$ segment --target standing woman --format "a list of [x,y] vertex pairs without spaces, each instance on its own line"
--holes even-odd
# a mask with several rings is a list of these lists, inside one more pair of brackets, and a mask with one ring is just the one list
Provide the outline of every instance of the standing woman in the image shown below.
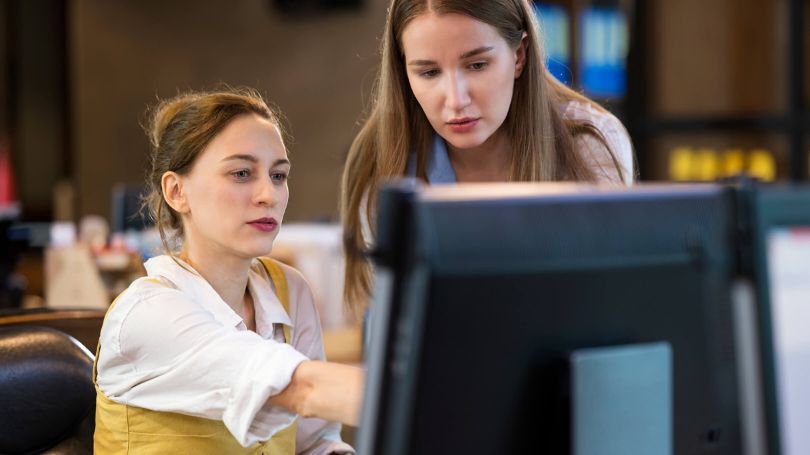
[[146,202],[163,238],[165,253],[144,263],[149,276],[136,280],[111,304],[101,331],[95,377],[97,394],[95,452],[99,454],[138,453],[194,453],[349,454],[354,450],[340,440],[338,422],[356,423],[362,392],[363,374],[357,368],[325,362],[318,316],[310,288],[298,271],[266,257],[280,228],[289,197],[287,181],[290,166],[277,115],[251,90],[225,90],[217,92],[183,94],[163,102],[155,108],[148,131],[153,146]]
[[345,300],[352,309],[361,312],[367,301],[371,286],[371,272],[363,253],[373,239],[375,196],[381,182],[399,176],[415,176],[429,183],[551,181],[609,182],[630,185],[634,180],[633,153],[629,136],[621,123],[601,106],[559,83],[545,68],[545,57],[533,8],[528,0],[391,0],[382,43],[381,63],[370,113],[351,148],[343,175],[341,203],[346,261]]

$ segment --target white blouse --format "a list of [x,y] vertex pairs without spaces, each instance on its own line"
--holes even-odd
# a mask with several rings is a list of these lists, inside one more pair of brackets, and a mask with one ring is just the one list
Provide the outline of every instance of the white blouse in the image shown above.
[[[174,412],[222,421],[235,438],[245,447],[269,438],[292,423],[296,416],[284,409],[270,405],[267,400],[287,387],[297,366],[306,359],[324,360],[320,323],[312,293],[303,276],[293,268],[281,264],[288,283],[290,314],[286,313],[273,288],[272,282],[260,262],[254,259],[249,273],[248,288],[255,304],[256,332],[249,331],[241,317],[230,308],[203,277],[180,266],[170,256],[158,256],[144,263],[149,276],[135,280],[118,298],[108,313],[101,332],[97,382],[102,392],[114,402],[157,411]],[[313,418],[300,418],[296,437],[296,452],[308,454],[354,454],[353,449],[340,440],[340,424]],[[285,343],[281,324],[291,325],[292,344]]]

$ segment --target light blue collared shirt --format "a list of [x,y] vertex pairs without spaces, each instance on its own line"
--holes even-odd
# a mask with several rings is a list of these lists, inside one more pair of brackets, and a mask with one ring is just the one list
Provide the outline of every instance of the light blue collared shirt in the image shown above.
[[[450,161],[447,149],[445,142],[438,134],[434,134],[431,151],[428,159],[426,176],[429,183],[434,184],[453,183],[457,183],[457,177]],[[408,176],[416,176],[416,153],[411,153],[408,166]]]

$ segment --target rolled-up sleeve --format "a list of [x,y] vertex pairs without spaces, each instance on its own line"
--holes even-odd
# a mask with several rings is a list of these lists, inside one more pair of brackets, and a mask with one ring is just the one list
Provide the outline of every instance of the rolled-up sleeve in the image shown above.
[[160,285],[143,285],[127,291],[128,295],[112,309],[107,322],[112,325],[107,333],[102,333],[98,384],[103,393],[113,401],[158,411],[175,412],[222,421],[243,447],[267,439],[293,422],[295,415],[283,409],[270,406],[267,400],[287,387],[296,368],[307,357],[287,344],[264,339],[255,333],[223,325],[209,312],[181,291]]

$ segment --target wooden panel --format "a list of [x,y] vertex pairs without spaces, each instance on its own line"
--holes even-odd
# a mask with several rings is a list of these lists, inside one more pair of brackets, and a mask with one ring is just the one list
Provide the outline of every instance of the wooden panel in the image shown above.
[[755,1],[734,2],[730,17],[733,33],[731,47],[732,57],[729,78],[733,100],[732,108],[736,113],[751,114],[766,114],[784,111],[787,107],[786,99],[787,91],[786,53],[787,43],[786,1],[767,2]]
[[785,108],[785,65],[784,52],[786,36],[785,1],[763,2],[752,0],[715,0],[708,2],[700,0],[681,0],[677,2],[658,0],[652,9],[650,27],[652,44],[649,59],[651,75],[651,111],[663,115],[728,115],[774,113]]
[[91,351],[95,355],[101,328],[105,313],[104,311],[88,310],[58,311],[23,310],[13,313],[0,314],[0,326],[46,326],[67,333],[75,338]]

